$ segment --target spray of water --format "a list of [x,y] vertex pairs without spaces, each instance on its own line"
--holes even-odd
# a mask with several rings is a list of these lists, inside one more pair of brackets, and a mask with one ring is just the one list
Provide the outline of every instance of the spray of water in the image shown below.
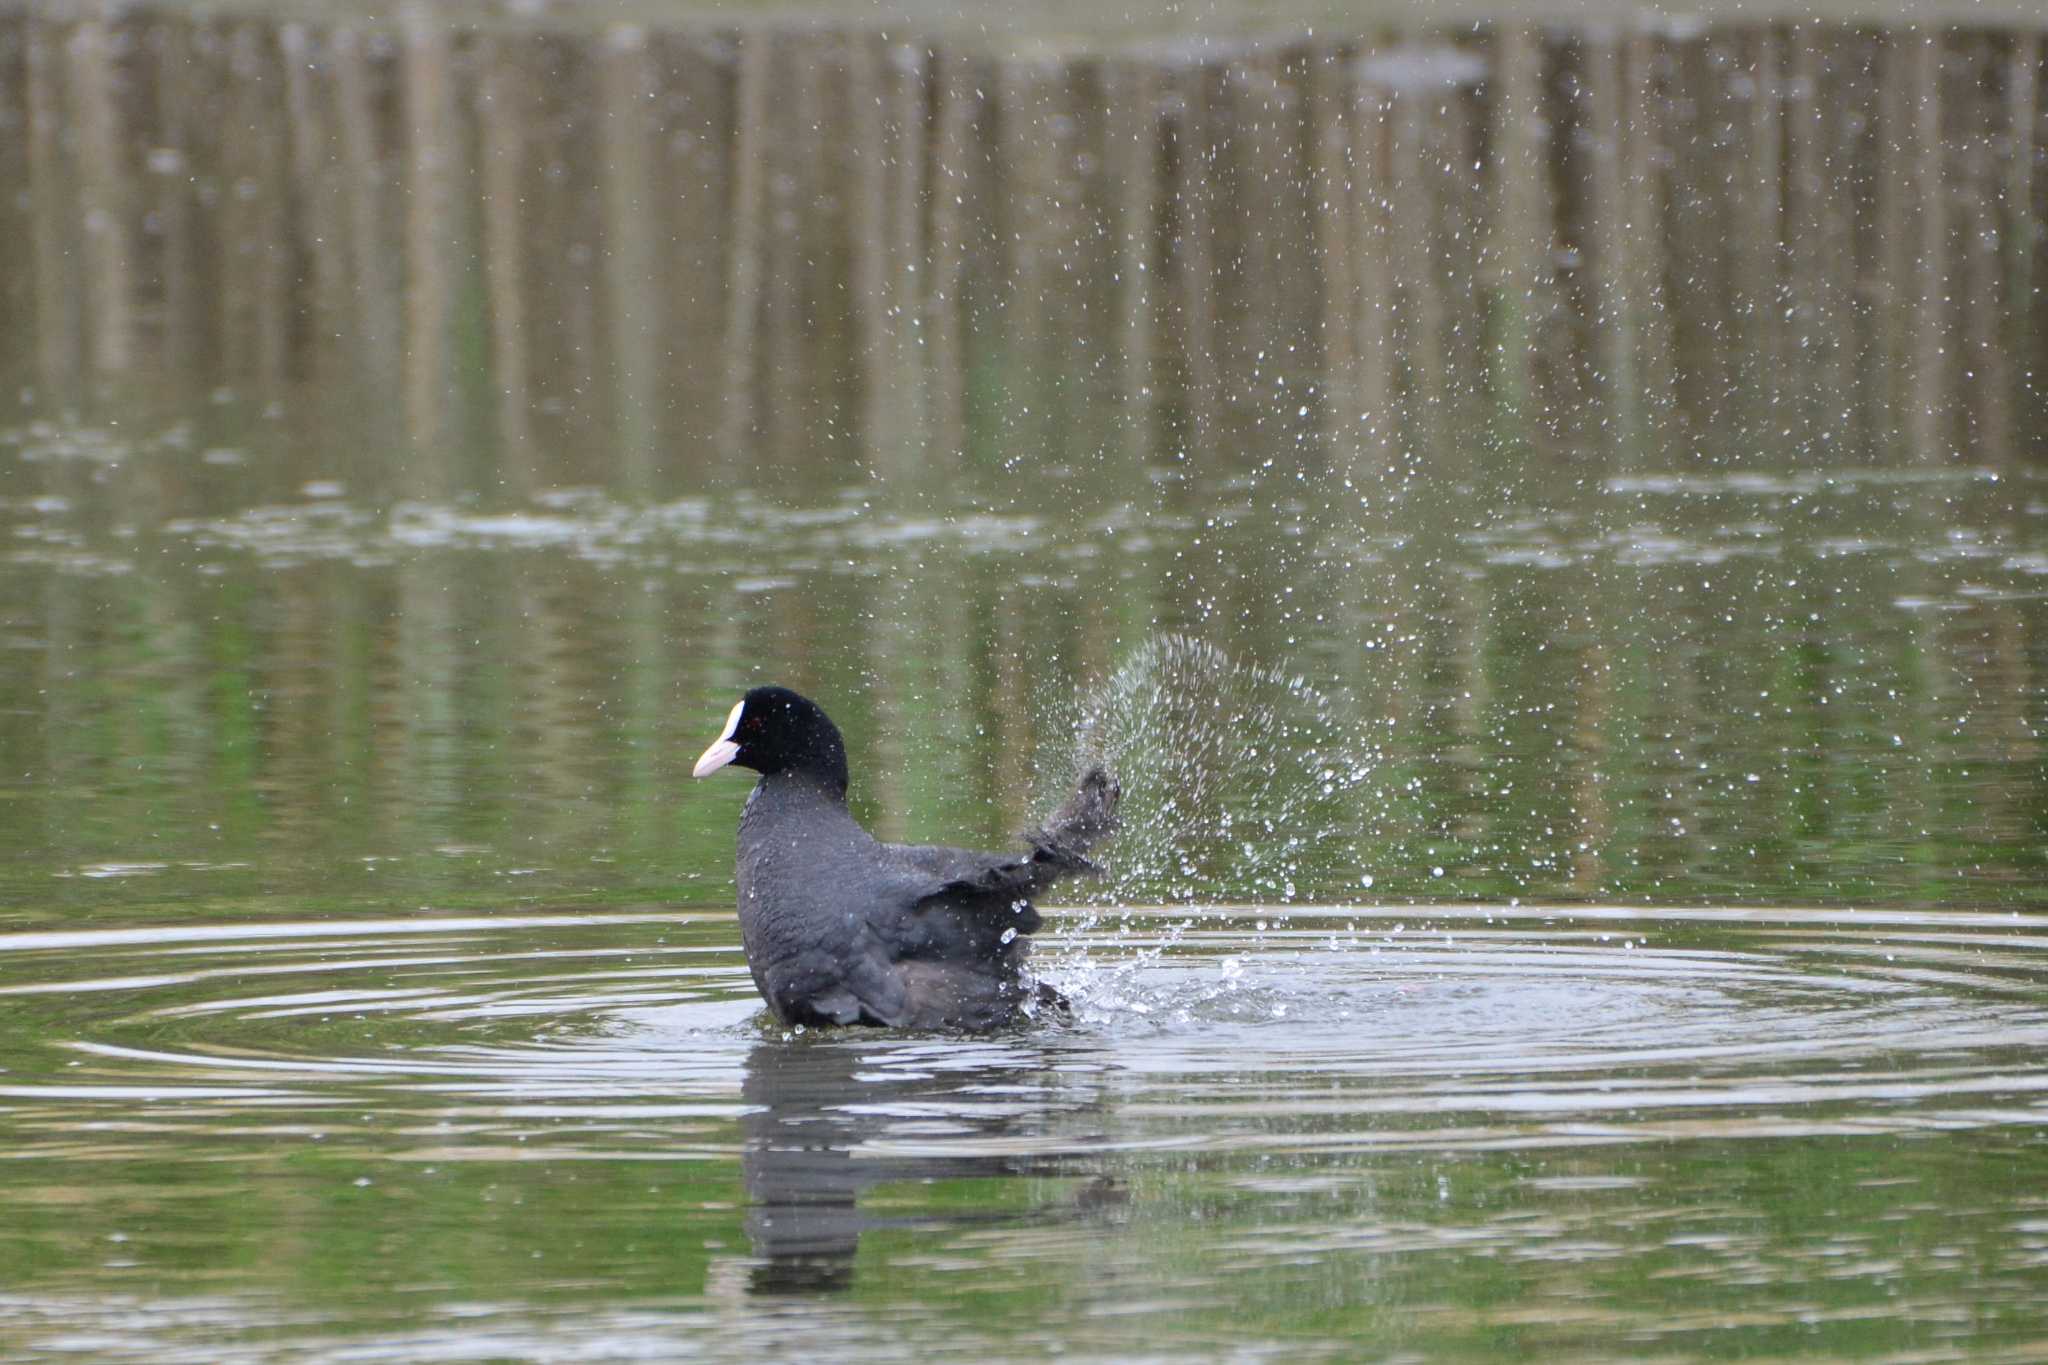
[[1358,797],[1382,756],[1356,712],[1299,676],[1234,659],[1210,643],[1175,634],[1149,638],[1113,675],[1072,702],[1071,726],[1078,764],[1103,763],[1121,780],[1123,826],[1108,854],[1108,876],[1087,891],[1089,910],[1054,960],[1062,985],[1098,1001],[1123,998],[1130,977],[1171,948],[1196,921],[1192,914],[1169,922],[1164,933],[1112,963],[1094,963],[1080,941],[1128,906],[1257,904],[1275,921],[1312,886],[1359,882],[1365,805]]
[[1110,879],[1096,891],[1103,903],[1207,903],[1252,901],[1284,907],[1331,867],[1357,867],[1361,817],[1355,791],[1374,771],[1380,754],[1349,709],[1299,676],[1235,660],[1209,643],[1169,633],[1147,641],[1111,677],[1078,700],[1074,731],[1081,759],[1106,763],[1122,781],[1124,826],[1114,846]]

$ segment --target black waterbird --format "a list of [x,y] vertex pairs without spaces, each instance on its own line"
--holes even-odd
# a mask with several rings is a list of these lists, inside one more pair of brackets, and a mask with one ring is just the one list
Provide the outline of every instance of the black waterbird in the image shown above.
[[1032,899],[1062,877],[1098,871],[1085,855],[1115,830],[1119,786],[1103,767],[1089,767],[1071,796],[1045,825],[1023,835],[1027,852],[1005,855],[945,847],[882,844],[860,827],[847,808],[848,767],[842,735],[819,706],[785,687],[755,687],[730,711],[723,733],[697,761],[692,774],[701,778],[731,763],[761,773],[740,820],[737,853],[738,909],[745,952],[755,983],[777,1017],[788,1024],[859,1024],[925,1029],[991,1029],[1063,1001],[1058,993],[1027,978],[1028,938],[1042,923]]

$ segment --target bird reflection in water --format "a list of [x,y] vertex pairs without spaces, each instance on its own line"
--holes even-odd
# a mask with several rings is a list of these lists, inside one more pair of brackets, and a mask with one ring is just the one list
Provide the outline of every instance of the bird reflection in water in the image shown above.
[[[1013,1043],[885,1039],[866,1035],[763,1041],[746,1061],[743,1175],[749,1205],[745,1224],[756,1258],[749,1289],[756,1294],[832,1292],[851,1286],[860,1236],[874,1228],[941,1228],[1097,1216],[1123,1202],[1119,1184],[1086,1168],[1087,1130],[1066,1133],[1051,1154],[1044,1139],[1093,1106],[1097,1090],[1085,1073],[1053,1069],[1043,1049]],[[878,1214],[862,1210],[861,1197],[874,1186],[951,1180],[1062,1176],[1083,1178],[1084,1184],[1019,1213],[1009,1199],[981,1213],[931,1209]]]

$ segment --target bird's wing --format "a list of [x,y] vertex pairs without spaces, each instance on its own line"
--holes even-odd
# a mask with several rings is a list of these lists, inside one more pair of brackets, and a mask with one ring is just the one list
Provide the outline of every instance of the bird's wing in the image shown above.
[[979,904],[985,902],[991,911],[1008,911],[1012,900],[1030,898],[1049,884],[1058,871],[1031,855],[997,854],[939,846],[885,845],[888,850],[919,875],[912,905],[921,906],[937,901]]
[[932,879],[930,885],[913,888],[913,903],[922,906],[938,900],[957,905],[985,906],[990,913],[1009,914],[1017,901],[1027,901],[1063,877],[1100,871],[1085,855],[1093,846],[1116,832],[1120,785],[1099,765],[1088,770],[1064,805],[1043,825],[1022,835],[1028,850],[1021,854],[1000,854],[929,845],[881,845],[893,863],[913,876]]
[[840,1025],[865,1023],[896,1028],[908,1022],[909,1002],[905,983],[873,934],[863,933],[862,950],[848,964],[840,981],[832,988],[812,996],[810,1003],[814,1010]]

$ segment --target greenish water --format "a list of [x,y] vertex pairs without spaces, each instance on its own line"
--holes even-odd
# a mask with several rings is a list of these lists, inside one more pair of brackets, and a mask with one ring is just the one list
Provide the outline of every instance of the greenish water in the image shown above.
[[[10,1358],[257,1359],[1728,1357],[2039,1358],[2048,1254],[2048,514],[2041,32],[1745,23],[1345,30],[1276,19],[1057,41],[726,17],[465,23],[0,13],[1,229],[0,487],[0,1354]],[[848,733],[857,812],[886,837],[997,844],[1044,811],[1085,743],[1109,752],[1129,795],[1108,875],[1051,917],[1036,960],[1078,1003],[1072,1022],[993,1038],[784,1035],[760,1015],[732,923],[732,837],[746,783],[687,776],[740,689],[772,679],[817,695]]]
[[466,1358],[840,1352],[857,1356],[1378,1354],[1950,1354],[2021,1360],[2038,1344],[2048,1208],[2040,1189],[2043,917],[1752,912],[1511,911],[1443,906],[1420,913],[1362,909],[1176,919],[1139,911],[1108,925],[1057,924],[1053,969],[1084,1001],[1073,1025],[990,1039],[784,1037],[763,1026],[727,918],[718,911],[306,920],[0,939],[7,981],[6,1341],[21,1356]]

